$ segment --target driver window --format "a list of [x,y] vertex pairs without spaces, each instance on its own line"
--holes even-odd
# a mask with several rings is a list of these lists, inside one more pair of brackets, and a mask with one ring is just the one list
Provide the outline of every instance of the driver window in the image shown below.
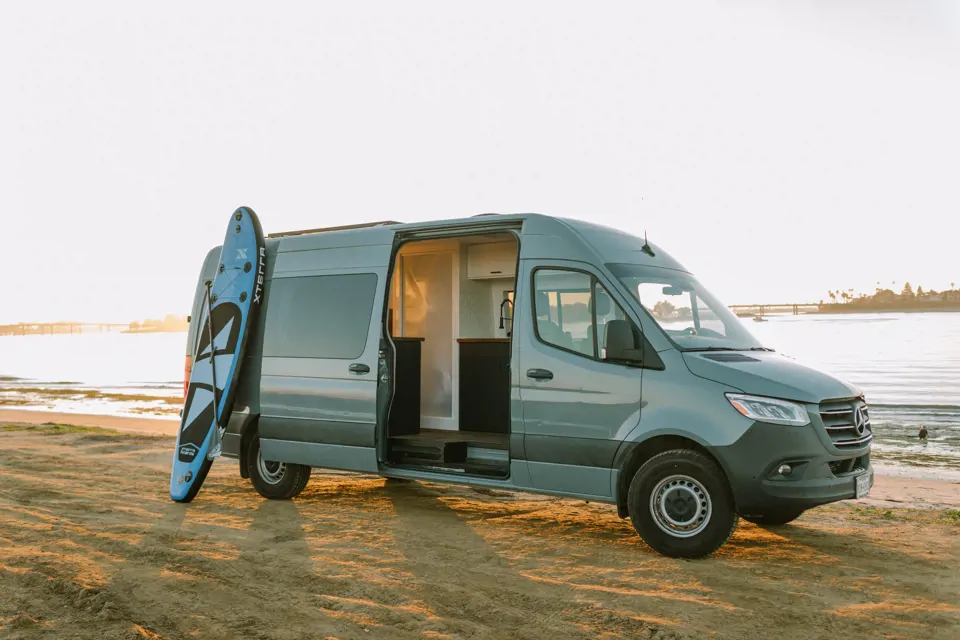
[[593,339],[591,309],[592,278],[587,274],[580,272],[561,270],[540,269],[535,272],[534,279],[537,336],[545,343],[591,357],[595,357],[595,347]]
[[538,269],[534,275],[536,325],[537,335],[542,342],[591,358],[603,360],[607,325],[611,320],[627,320],[625,312],[612,298],[604,287],[590,275],[582,272],[546,269]]

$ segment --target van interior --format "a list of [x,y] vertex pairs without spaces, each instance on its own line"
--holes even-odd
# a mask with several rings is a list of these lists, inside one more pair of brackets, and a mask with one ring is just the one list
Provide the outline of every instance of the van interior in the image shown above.
[[510,401],[510,362],[514,296],[519,245],[515,236],[508,232],[452,238],[410,241],[399,248],[390,283],[387,329],[395,346],[394,391],[388,422],[387,458],[391,465],[450,473],[506,478],[509,470]]

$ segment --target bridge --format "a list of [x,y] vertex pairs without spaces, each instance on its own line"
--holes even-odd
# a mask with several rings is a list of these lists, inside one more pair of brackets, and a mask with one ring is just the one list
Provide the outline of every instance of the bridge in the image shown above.
[[781,304],[760,304],[730,305],[729,308],[738,316],[742,317],[763,316],[770,313],[789,313],[793,315],[798,315],[802,313],[813,313],[819,310],[819,303],[783,303]]
[[65,322],[41,323],[21,323],[5,325],[0,325],[0,336],[46,335],[63,334],[72,334],[119,331],[129,328],[129,324]]

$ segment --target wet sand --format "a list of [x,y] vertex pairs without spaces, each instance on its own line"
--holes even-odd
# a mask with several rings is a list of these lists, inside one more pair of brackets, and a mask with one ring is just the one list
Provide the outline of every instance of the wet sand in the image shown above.
[[840,503],[811,511],[789,526],[769,531],[743,522],[729,544],[708,560],[677,561],[654,554],[610,506],[546,497],[419,483],[387,484],[378,477],[317,471],[298,500],[265,501],[238,475],[235,461],[218,460],[194,504],[171,503],[167,491],[172,437],[20,424],[0,428],[0,638],[50,638],[448,638],[956,638],[960,629],[960,514],[940,507],[960,505],[960,485],[880,476],[870,501]]
[[128,433],[137,433],[151,435],[167,435],[176,436],[180,419],[124,417],[110,416],[91,414],[80,414],[43,411],[0,409],[0,424],[8,423],[34,424],[38,425],[51,423],[90,427],[98,427]]

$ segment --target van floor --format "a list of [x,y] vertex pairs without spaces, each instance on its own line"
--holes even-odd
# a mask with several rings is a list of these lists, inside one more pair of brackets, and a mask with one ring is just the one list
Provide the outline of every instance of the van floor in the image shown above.
[[509,468],[509,434],[452,430],[421,429],[420,433],[391,437],[389,443],[389,458],[392,464],[408,467],[415,467],[444,472],[450,472],[484,476],[506,476]]

